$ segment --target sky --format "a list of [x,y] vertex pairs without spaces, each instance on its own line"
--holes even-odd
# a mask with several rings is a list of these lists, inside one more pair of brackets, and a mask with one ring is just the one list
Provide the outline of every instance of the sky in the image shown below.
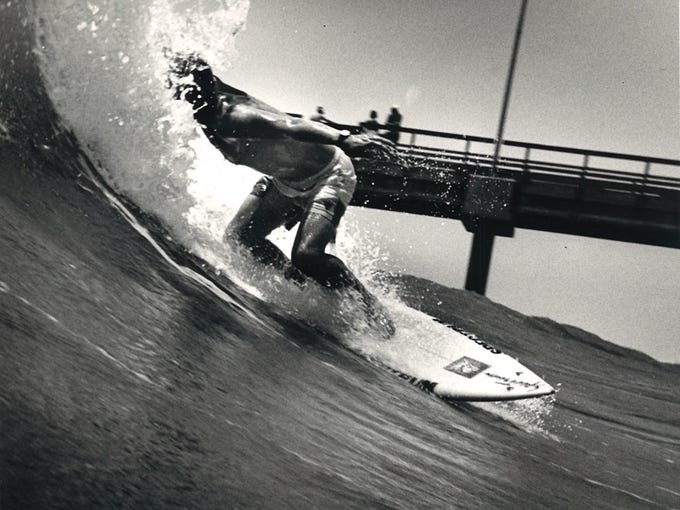
[[[520,0],[370,0],[252,0],[245,30],[236,37],[237,55],[223,79],[284,110],[310,115],[317,105],[324,105],[328,118],[345,123],[359,123],[375,108],[383,121],[392,105],[399,105],[405,126],[491,137],[496,134]],[[505,132],[505,139],[680,159],[679,13],[677,0],[529,0]],[[663,361],[680,362],[680,250],[660,248],[516,229],[514,238],[496,238],[487,297],[526,314],[545,316],[586,329],[616,343],[641,350]],[[374,235],[389,256],[384,268],[425,277],[455,288],[463,287],[472,236],[456,221],[353,208],[346,215]]]

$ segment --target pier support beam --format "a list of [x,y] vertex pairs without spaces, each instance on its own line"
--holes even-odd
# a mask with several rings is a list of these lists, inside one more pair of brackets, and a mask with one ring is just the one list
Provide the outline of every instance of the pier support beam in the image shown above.
[[495,235],[487,230],[483,228],[474,233],[468,266],[465,287],[466,290],[477,292],[479,294],[484,295],[486,290]]

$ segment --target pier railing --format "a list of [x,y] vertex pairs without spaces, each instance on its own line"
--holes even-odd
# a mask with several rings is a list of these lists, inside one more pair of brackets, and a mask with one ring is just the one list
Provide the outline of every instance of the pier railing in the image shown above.
[[[501,173],[503,170],[528,172],[537,171],[582,175],[587,174],[593,178],[597,177],[608,179],[639,182],[643,185],[647,183],[676,188],[680,187],[680,161],[672,159],[567,147],[552,145],[506,140],[502,144],[504,149],[521,149],[522,153],[520,157],[505,156],[499,159],[497,168]],[[493,165],[493,148],[496,142],[491,138],[408,128],[401,128],[410,142],[401,146],[403,152],[427,158],[441,158],[449,163],[455,161],[490,169]],[[418,135],[444,140],[457,140],[464,146],[458,150],[416,145]],[[580,163],[571,163],[559,162],[558,157],[566,155],[580,157]],[[637,163],[637,170],[620,170],[622,162]],[[596,161],[613,163],[617,168],[598,166]],[[472,150],[480,145],[488,147],[488,151]],[[652,171],[658,169],[663,169],[663,174],[657,175]]]
[[[520,155],[505,155],[498,159],[497,168],[498,172],[509,171],[561,173],[567,175],[587,175],[592,178],[600,178],[680,188],[680,160],[552,145],[509,140],[504,140],[502,144],[502,152],[520,151]],[[493,169],[493,152],[496,142],[493,138],[412,128],[401,127],[399,148],[402,155],[430,163],[443,169],[463,164],[476,166],[480,169]],[[357,126],[338,124],[336,126],[357,131]],[[415,143],[424,138],[431,142],[426,145]],[[579,157],[578,162],[573,161],[573,157]],[[565,162],[566,158],[571,158],[572,162]]]

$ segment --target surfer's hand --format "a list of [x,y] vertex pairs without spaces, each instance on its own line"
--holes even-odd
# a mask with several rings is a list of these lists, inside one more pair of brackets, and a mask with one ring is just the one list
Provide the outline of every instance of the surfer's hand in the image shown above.
[[215,105],[214,78],[210,65],[195,54],[185,55],[175,54],[170,58],[169,81],[169,87],[174,87],[174,98],[186,101],[192,105],[195,119],[202,124],[208,125],[214,116]]
[[396,158],[397,154],[396,147],[394,143],[387,139],[377,135],[358,134],[354,135],[350,135],[341,142],[340,147],[349,157],[362,157],[383,160],[392,160]]

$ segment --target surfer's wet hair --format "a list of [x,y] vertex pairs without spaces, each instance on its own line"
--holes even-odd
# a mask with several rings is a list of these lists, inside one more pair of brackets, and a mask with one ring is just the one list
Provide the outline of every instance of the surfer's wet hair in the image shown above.
[[187,54],[176,52],[171,52],[166,48],[164,52],[169,61],[169,72],[179,77],[184,77],[188,76],[197,70],[203,70],[210,67],[206,61],[196,53],[191,53]]

